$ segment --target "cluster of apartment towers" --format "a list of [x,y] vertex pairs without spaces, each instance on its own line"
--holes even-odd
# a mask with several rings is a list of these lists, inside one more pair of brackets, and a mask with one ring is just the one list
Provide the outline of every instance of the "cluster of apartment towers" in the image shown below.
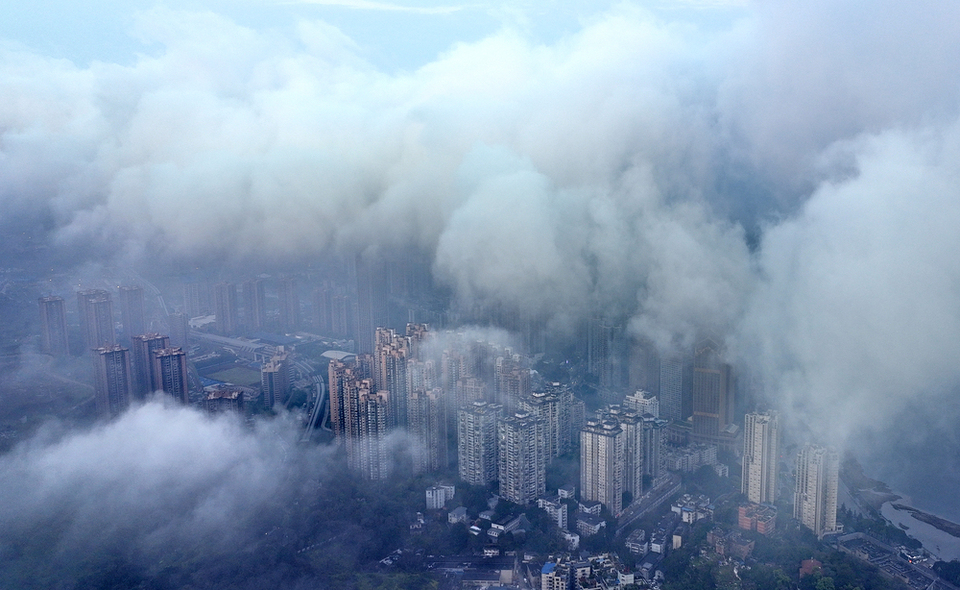
[[[143,288],[138,286],[120,286],[119,291],[122,331],[118,334],[115,329],[112,293],[101,288],[77,291],[77,304],[83,348],[90,352],[94,370],[96,404],[99,415],[106,418],[118,416],[135,400],[143,400],[149,393],[161,391],[183,403],[189,403],[189,388],[188,367],[184,350],[189,332],[188,319],[182,312],[169,315],[170,335],[146,331]],[[41,349],[54,356],[66,356],[69,352],[65,299],[57,295],[39,298],[41,326]],[[243,406],[242,392],[225,390],[212,393],[206,403],[212,410],[239,409]]]
[[402,428],[413,438],[414,469],[423,472],[438,471],[448,465],[447,437],[455,431],[459,478],[469,484],[485,486],[498,482],[501,497],[519,504],[528,504],[545,494],[546,466],[553,459],[581,448],[581,498],[604,503],[613,514],[622,512],[623,491],[639,497],[660,479],[664,471],[660,451],[667,422],[659,418],[658,399],[642,391],[627,397],[622,405],[608,405],[595,418],[585,419],[584,405],[565,384],[547,383],[532,391],[529,359],[490,342],[471,340],[461,333],[445,333],[440,351],[424,324],[408,324],[405,335],[388,328],[376,329],[373,354],[360,354],[349,360],[332,360],[329,366],[329,380],[331,425],[338,442],[345,448],[349,464],[368,479],[384,479],[394,463],[388,433]]
[[[584,405],[567,386],[552,382],[532,392],[529,359],[492,343],[468,340],[461,334],[448,334],[442,351],[420,354],[430,343],[426,324],[408,324],[405,335],[388,328],[376,328],[372,354],[360,354],[350,360],[332,360],[328,368],[330,424],[352,467],[371,480],[386,478],[393,461],[387,433],[402,428],[413,438],[414,469],[420,472],[436,472],[448,466],[447,443],[451,429],[455,431],[459,477],[474,486],[499,482],[500,496],[523,505],[545,494],[545,468],[549,461],[574,450],[579,439],[581,498],[602,503],[615,516],[622,512],[623,491],[637,498],[657,484],[665,473],[661,451],[670,421],[661,419],[658,398],[640,391],[586,419]],[[170,314],[170,336],[146,332],[141,286],[119,287],[122,332],[115,331],[111,292],[94,288],[76,292],[84,348],[91,351],[95,369],[97,409],[104,417],[117,416],[134,400],[160,390],[188,404],[188,377],[185,351],[189,327],[186,313]],[[721,360],[718,345],[706,339],[695,348],[691,439],[730,449],[740,434],[732,421],[733,401],[730,367]],[[809,444],[797,456],[794,517],[819,535],[835,530],[839,461],[836,451]],[[776,412],[747,414],[744,421],[742,491],[752,503],[773,504],[778,492],[780,427]],[[43,351],[55,355],[68,354],[65,299],[52,296],[39,299]],[[223,282],[214,289],[219,331],[229,333],[236,322],[236,286]],[[281,305],[281,319],[296,325],[300,309],[293,281],[285,281],[279,291],[288,293],[289,305]],[[244,288],[250,309],[263,309],[262,283],[254,281]],[[667,415],[679,414],[679,403],[667,398]],[[276,375],[284,374],[277,363],[267,363]],[[263,325],[266,319],[250,313],[250,319]],[[280,391],[282,383],[269,389]]]
[[[135,399],[143,399],[151,392],[162,391],[185,403],[189,403],[186,355],[183,349],[187,342],[188,329],[186,315],[180,314],[171,318],[171,336],[147,332],[145,324],[143,288],[138,286],[120,286],[119,290],[122,330],[120,334],[115,330],[113,300],[110,292],[103,289],[90,289],[77,291],[77,304],[83,348],[91,352],[94,368],[97,413],[105,417],[117,416]],[[65,300],[58,295],[39,298],[39,305],[42,328],[41,345],[44,352],[57,356],[69,354]]]
[[[813,531],[819,537],[838,530],[837,517],[839,479],[839,455],[835,450],[818,445],[808,444],[801,449],[796,458],[793,516],[802,524]],[[778,491],[780,431],[779,416],[775,411],[746,414],[744,422],[744,442],[742,484],[742,491],[750,502],[763,505],[772,505],[777,500]]]

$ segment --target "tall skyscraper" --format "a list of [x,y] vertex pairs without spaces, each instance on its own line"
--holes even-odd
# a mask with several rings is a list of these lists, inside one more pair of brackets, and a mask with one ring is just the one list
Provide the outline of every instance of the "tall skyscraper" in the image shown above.
[[328,385],[330,409],[330,424],[339,445],[346,446],[347,437],[358,431],[359,427],[356,422],[358,415],[357,405],[359,400],[357,391],[359,382],[369,377],[363,373],[360,365],[354,362],[350,363],[338,360],[331,360],[328,367]]
[[112,303],[109,292],[101,289],[82,290],[77,293],[81,332],[83,333],[85,347],[91,350],[116,344],[116,336],[114,328]]
[[96,398],[96,404],[99,415],[103,417],[115,417],[128,407],[130,402],[130,366],[128,354],[128,350],[118,345],[112,345],[98,348],[94,351]]
[[379,392],[384,391],[389,392],[390,407],[388,417],[388,424],[392,427],[406,427],[408,416],[407,408],[409,396],[407,374],[407,362],[411,357],[410,351],[411,343],[409,337],[398,335],[394,330],[385,328],[378,328],[375,333],[376,338],[374,359],[375,367],[374,380],[375,390]]
[[320,334],[333,335],[332,324],[333,326],[332,315],[332,300],[334,295],[333,288],[325,287],[315,289],[312,293],[312,301],[313,321],[315,328]]
[[39,307],[41,323],[41,347],[43,352],[55,356],[64,356],[69,353],[65,303],[63,297],[53,296],[39,298]]
[[264,407],[271,408],[283,403],[290,394],[290,367],[287,354],[281,347],[277,354],[272,357],[270,361],[263,364],[261,370],[261,385]]
[[186,361],[186,354],[178,347],[153,350],[153,390],[165,392],[185,404],[189,403],[188,379]]
[[443,393],[440,388],[427,389],[418,387],[412,389],[408,402],[408,430],[417,443],[415,451],[414,468],[417,472],[435,472],[447,467],[447,428]]
[[779,437],[779,418],[777,412],[751,413],[745,415],[742,484],[742,491],[750,502],[773,504],[777,500],[778,491]]
[[296,281],[293,277],[285,277],[280,280],[278,286],[279,312],[281,328],[282,332],[295,332],[300,330],[300,325],[301,319],[299,294]]
[[390,470],[385,441],[388,425],[389,393],[375,391],[374,382],[368,376],[372,371],[372,362],[362,355],[352,362],[332,360],[328,368],[328,383],[330,395],[330,421],[337,443],[346,450],[348,465],[367,479],[376,480],[385,478]]
[[119,291],[119,295],[121,311],[122,333],[127,342],[134,336],[146,333],[145,323],[144,304],[144,292],[141,286],[120,286]]
[[643,492],[644,458],[644,420],[636,410],[617,406],[609,406],[606,411],[604,418],[617,421],[622,431],[624,454],[622,471],[623,475],[623,491],[630,492],[634,499],[639,499]]
[[730,366],[721,358],[721,348],[712,340],[706,339],[698,343],[695,353],[693,384],[693,425],[692,436],[696,442],[723,444],[721,433],[733,422],[734,400]]
[[214,287],[214,298],[217,330],[224,335],[234,335],[238,332],[239,325],[236,284],[227,282],[219,282]]
[[266,325],[266,301],[264,280],[259,279],[252,279],[245,281],[242,285],[242,292],[244,312],[244,324],[249,329],[260,331],[265,329]]
[[[667,421],[646,414],[642,416],[643,422],[642,444],[643,466],[643,474],[650,479],[652,485],[656,485],[664,473],[663,458],[662,453],[664,432],[668,424]],[[649,491],[645,486],[643,492]]]
[[659,395],[660,405],[660,417],[670,421],[679,421],[683,420],[682,407],[683,375],[684,364],[682,355],[664,356],[660,362],[660,391]]
[[154,367],[154,351],[170,348],[170,338],[157,333],[134,335],[131,340],[131,346],[133,373],[133,385],[132,390],[134,398],[141,399],[153,391],[154,379],[153,371]]
[[[387,413],[389,402],[387,393],[375,393],[367,388],[361,388],[359,396],[359,436],[356,441],[359,446],[359,451],[354,457],[354,465],[365,479],[372,480],[378,480],[385,479],[389,473],[389,459],[385,442],[388,426]],[[366,384],[371,384],[367,379]]]
[[545,494],[545,471],[547,460],[544,436],[544,424],[541,419],[526,413],[518,413],[513,416],[500,421],[498,428],[499,436],[498,454],[499,494],[506,499],[517,504],[526,504]]
[[495,401],[503,406],[507,412],[517,409],[520,398],[530,395],[531,391],[530,371],[524,359],[518,353],[504,357],[498,357],[495,363]]
[[[544,387],[542,391],[534,392],[519,399],[519,411],[528,413],[542,420],[544,424],[544,432],[547,456],[548,461],[572,450],[572,429],[570,412],[573,399],[572,392],[558,383],[553,383]],[[579,437],[579,427],[576,433]]]
[[498,474],[497,456],[498,452],[498,423],[502,416],[502,409],[500,405],[478,401],[460,409],[458,417],[458,466],[460,479],[472,485],[485,486],[497,480]]
[[581,432],[581,475],[580,482],[582,499],[601,502],[614,516],[618,516],[622,511],[623,473],[624,457],[624,441],[621,428],[615,420],[589,420]]
[[358,255],[355,259],[354,269],[357,285],[356,335],[357,351],[361,353],[374,353],[375,333],[377,327],[387,325],[388,313],[387,303],[388,291],[388,276],[385,264],[374,254],[368,255]]
[[175,312],[168,315],[168,320],[170,328],[170,342],[171,346],[187,349],[188,344],[188,339],[190,332],[188,315],[181,312]]
[[798,454],[796,466],[796,484],[794,502],[794,517],[820,537],[837,529],[836,517],[837,513],[839,473],[839,456],[836,451],[817,445],[807,445]]

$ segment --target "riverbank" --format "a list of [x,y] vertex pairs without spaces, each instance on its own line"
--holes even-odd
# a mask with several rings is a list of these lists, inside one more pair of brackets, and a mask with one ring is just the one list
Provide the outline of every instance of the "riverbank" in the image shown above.
[[910,513],[912,517],[919,521],[929,524],[938,529],[954,537],[960,539],[960,524],[955,523],[937,516],[903,504],[892,503],[893,508],[901,511]]
[[[892,524],[901,528],[911,537],[919,541],[925,549],[937,559],[945,561],[960,560],[960,537],[953,533],[960,533],[960,525],[900,503],[889,502],[883,505],[880,512],[883,518]],[[933,522],[940,524],[943,528],[934,526]],[[952,529],[952,533],[944,529]]]

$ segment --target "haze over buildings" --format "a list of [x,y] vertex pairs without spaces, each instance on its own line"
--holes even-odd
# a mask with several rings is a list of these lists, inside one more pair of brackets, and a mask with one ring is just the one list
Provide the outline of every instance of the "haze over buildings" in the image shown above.
[[[392,467],[388,437],[404,425],[416,470],[457,463],[462,480],[484,485],[499,480],[497,424],[520,411],[542,420],[545,456],[569,452],[587,431],[583,493],[618,513],[623,494],[661,476],[660,440],[689,435],[704,448],[751,449],[744,490],[762,500],[771,494],[768,428],[740,420],[754,406],[781,409],[775,425],[836,449],[852,450],[895,487],[960,519],[957,424],[960,419],[960,256],[960,5],[948,2],[838,4],[824,0],[769,3],[555,3],[548,16],[532,5],[395,6],[378,3],[187,3],[177,0],[159,6],[80,3],[11,4],[0,31],[0,243],[3,304],[19,289],[29,289],[30,321],[5,323],[5,356],[81,354],[101,415],[114,416],[132,403],[129,417],[80,437],[101,451],[70,454],[150,477],[112,449],[134,448],[148,426],[171,456],[183,440],[198,448],[229,427],[198,426],[185,412],[135,404],[150,386],[189,402],[191,330],[231,347],[241,361],[261,362],[278,344],[251,341],[251,333],[318,331],[357,355],[329,368],[329,425],[355,468],[378,480]],[[580,374],[600,410],[642,387],[657,396],[659,415],[585,421],[584,403],[538,386],[537,366]],[[512,345],[477,337],[419,355],[403,326],[427,323],[436,334],[470,325],[509,332]],[[829,530],[829,471],[803,479],[801,518],[817,533]],[[238,488],[281,496],[274,467],[237,475],[210,458],[211,473]],[[75,482],[115,480],[85,464],[73,471],[62,451],[39,443],[23,456],[56,456]],[[267,358],[266,386],[277,409],[287,386]],[[252,441],[220,454],[271,466]],[[170,342],[144,351],[136,341],[166,323]],[[74,506],[58,482],[35,503]],[[113,531],[80,492],[75,500],[99,530]],[[40,511],[16,493],[7,513]],[[196,488],[242,504],[216,484]],[[183,471],[165,458],[156,459],[157,473]],[[133,515],[151,514],[125,502],[114,502]],[[132,365],[124,395],[122,356]],[[138,499],[151,489],[126,481]]]

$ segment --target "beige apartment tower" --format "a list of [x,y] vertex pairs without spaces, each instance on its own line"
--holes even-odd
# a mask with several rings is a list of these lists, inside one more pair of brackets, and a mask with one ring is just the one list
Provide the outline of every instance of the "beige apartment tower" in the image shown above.
[[623,476],[624,460],[624,442],[623,431],[616,420],[589,420],[581,432],[581,499],[601,502],[614,516],[618,516],[622,511]]

